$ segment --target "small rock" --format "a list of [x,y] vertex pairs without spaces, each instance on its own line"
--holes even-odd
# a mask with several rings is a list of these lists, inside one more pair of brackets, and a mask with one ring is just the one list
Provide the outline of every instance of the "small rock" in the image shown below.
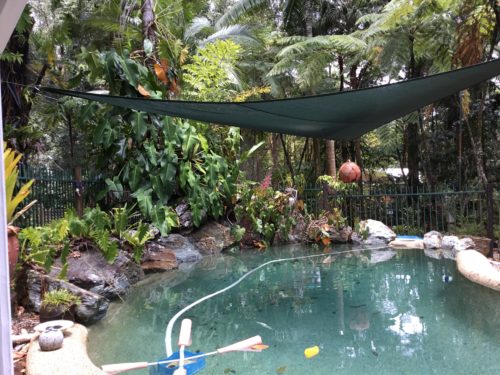
[[176,212],[179,218],[179,222],[182,229],[192,229],[193,225],[192,220],[192,213],[190,209],[188,204],[184,202],[181,202],[175,209]]
[[231,234],[230,228],[216,222],[211,222],[206,224],[189,236],[191,240],[203,255],[209,255],[218,254],[222,251],[236,244],[234,237]]
[[441,233],[436,231],[430,231],[424,235],[424,245],[425,249],[437,249],[441,248],[442,244],[442,237],[443,237]]

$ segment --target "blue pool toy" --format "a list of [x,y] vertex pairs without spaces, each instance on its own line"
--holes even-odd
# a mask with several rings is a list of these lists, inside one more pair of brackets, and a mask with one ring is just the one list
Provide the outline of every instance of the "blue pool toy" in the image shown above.
[[410,241],[411,240],[422,240],[422,237],[414,235],[398,235],[397,234],[396,239],[405,241],[406,240]]
[[138,369],[149,368],[149,375],[192,375],[196,374],[205,367],[205,357],[214,355],[237,351],[248,351],[259,352],[269,347],[263,344],[260,336],[255,336],[245,340],[220,348],[208,353],[193,353],[184,349],[191,345],[191,327],[192,323],[190,319],[184,319],[182,322],[178,341],[179,351],[172,353],[168,358],[154,362],[140,362],[115,364],[102,366],[103,372],[108,375],[115,375],[127,371]]
[[[158,363],[153,366],[150,366],[149,371],[149,375],[173,375],[175,371],[179,369],[179,364],[180,352],[174,352],[171,356],[165,359],[158,361]],[[189,351],[184,351],[185,361],[183,366],[186,371],[186,375],[192,375],[196,374],[204,368],[206,363],[203,353],[193,353]],[[196,357],[196,359],[190,360],[190,357]],[[172,361],[173,360],[177,360],[177,362],[165,362],[168,361]]]

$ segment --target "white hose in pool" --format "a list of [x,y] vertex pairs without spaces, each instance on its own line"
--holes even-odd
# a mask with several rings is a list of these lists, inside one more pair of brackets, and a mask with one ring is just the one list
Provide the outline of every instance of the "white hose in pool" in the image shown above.
[[367,248],[354,249],[338,252],[333,252],[286,258],[277,259],[266,262],[252,269],[244,274],[237,280],[228,286],[215,292],[205,296],[199,299],[182,309],[173,316],[169,322],[166,329],[165,341],[167,357],[169,357],[173,354],[171,337],[174,324],[180,316],[195,306],[215,296],[225,292],[237,285],[248,276],[258,270],[270,264],[295,260],[300,260],[319,257],[323,257],[331,255],[337,255],[351,252],[367,250],[375,250],[386,249],[387,245],[383,247]]

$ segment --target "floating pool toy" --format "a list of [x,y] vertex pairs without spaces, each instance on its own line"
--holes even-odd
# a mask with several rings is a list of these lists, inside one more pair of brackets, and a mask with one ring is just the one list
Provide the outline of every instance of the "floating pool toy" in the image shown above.
[[309,359],[319,354],[319,350],[320,350],[318,346],[315,346],[307,348],[304,350],[304,354],[307,359]]
[[453,277],[450,275],[443,275],[442,277],[442,281],[445,283],[449,283],[453,281]]
[[417,240],[422,240],[423,238],[419,236],[413,235],[397,235],[396,238],[398,240],[408,241]]
[[144,362],[126,363],[106,365],[102,366],[103,372],[108,375],[112,375],[131,370],[149,368],[150,375],[194,375],[204,368],[205,364],[205,358],[214,355],[237,351],[244,351],[261,352],[269,347],[263,344],[260,336],[255,336],[250,338],[215,350],[209,353],[193,353],[184,349],[191,345],[191,326],[192,324],[190,319],[184,319],[181,324],[181,328],[178,343],[179,351],[173,353],[165,359],[154,362]]

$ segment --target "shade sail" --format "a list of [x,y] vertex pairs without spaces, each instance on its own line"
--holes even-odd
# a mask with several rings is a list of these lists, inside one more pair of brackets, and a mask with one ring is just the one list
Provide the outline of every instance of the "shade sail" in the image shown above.
[[120,97],[49,88],[42,88],[48,92],[82,98],[140,111],[258,130],[302,136],[342,140],[354,139],[380,126],[454,93],[494,77],[500,74],[500,59],[456,70],[392,84],[357,90],[289,99],[246,102],[203,102],[158,100],[143,98]]

